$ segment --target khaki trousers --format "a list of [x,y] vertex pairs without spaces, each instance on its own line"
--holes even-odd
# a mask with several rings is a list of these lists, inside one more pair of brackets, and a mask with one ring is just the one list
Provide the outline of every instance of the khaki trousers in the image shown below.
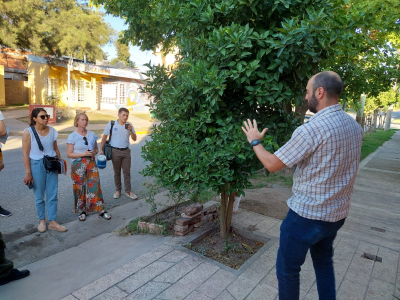
[[112,161],[114,172],[114,180],[115,186],[117,191],[121,192],[121,167],[123,171],[124,179],[125,193],[131,193],[131,178],[130,174],[131,162],[131,152],[129,148],[125,150],[119,150],[112,147]]

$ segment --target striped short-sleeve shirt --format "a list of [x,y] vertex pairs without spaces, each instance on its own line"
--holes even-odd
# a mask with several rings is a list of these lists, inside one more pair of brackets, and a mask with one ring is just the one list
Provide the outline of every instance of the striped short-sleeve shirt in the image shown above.
[[293,196],[287,202],[289,207],[299,215],[306,218],[331,222],[339,221],[348,215],[350,207],[350,199],[355,181],[360,159],[363,134],[361,126],[350,116],[343,111],[340,105],[336,104],[323,109],[318,112],[306,123],[296,129],[287,143],[274,153],[286,166],[291,167],[297,164],[297,168],[293,177]]

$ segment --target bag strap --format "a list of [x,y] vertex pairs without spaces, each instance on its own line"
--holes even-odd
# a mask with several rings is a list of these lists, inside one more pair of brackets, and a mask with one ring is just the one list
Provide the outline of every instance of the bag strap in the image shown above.
[[111,140],[113,127],[115,123],[115,121],[111,121],[111,125],[110,134],[108,142],[112,141]]
[[43,146],[40,140],[37,132],[34,126],[31,126],[31,129],[34,134],[35,137],[40,151],[43,152],[44,150]]

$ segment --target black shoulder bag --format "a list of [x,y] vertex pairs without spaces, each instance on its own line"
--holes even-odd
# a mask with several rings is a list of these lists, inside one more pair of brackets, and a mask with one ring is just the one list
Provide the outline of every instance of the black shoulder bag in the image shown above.
[[[43,159],[43,163],[45,168],[48,172],[51,171],[60,171],[61,169],[61,164],[57,156],[53,157],[45,155],[44,155]],[[44,149],[42,144],[40,140],[37,132],[34,126],[31,126],[31,129],[34,134],[40,151],[42,151],[43,154]]]
[[115,121],[111,121],[111,126],[109,138],[106,142],[103,148],[104,155],[105,155],[107,160],[111,160],[112,158],[112,148],[110,144],[111,139],[112,135],[113,128]]

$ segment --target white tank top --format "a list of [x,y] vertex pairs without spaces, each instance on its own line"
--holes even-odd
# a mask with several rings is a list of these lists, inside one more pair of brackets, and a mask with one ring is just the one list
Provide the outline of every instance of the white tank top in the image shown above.
[[29,131],[31,138],[31,147],[29,157],[34,160],[38,160],[42,159],[45,155],[55,157],[56,153],[54,149],[54,141],[56,141],[58,134],[58,133],[54,128],[50,127],[49,126],[49,131],[48,135],[43,137],[38,133],[39,138],[43,146],[44,150],[43,152],[41,151],[40,150],[35,137],[34,133],[33,133],[31,128],[30,127],[26,129],[24,129]]

